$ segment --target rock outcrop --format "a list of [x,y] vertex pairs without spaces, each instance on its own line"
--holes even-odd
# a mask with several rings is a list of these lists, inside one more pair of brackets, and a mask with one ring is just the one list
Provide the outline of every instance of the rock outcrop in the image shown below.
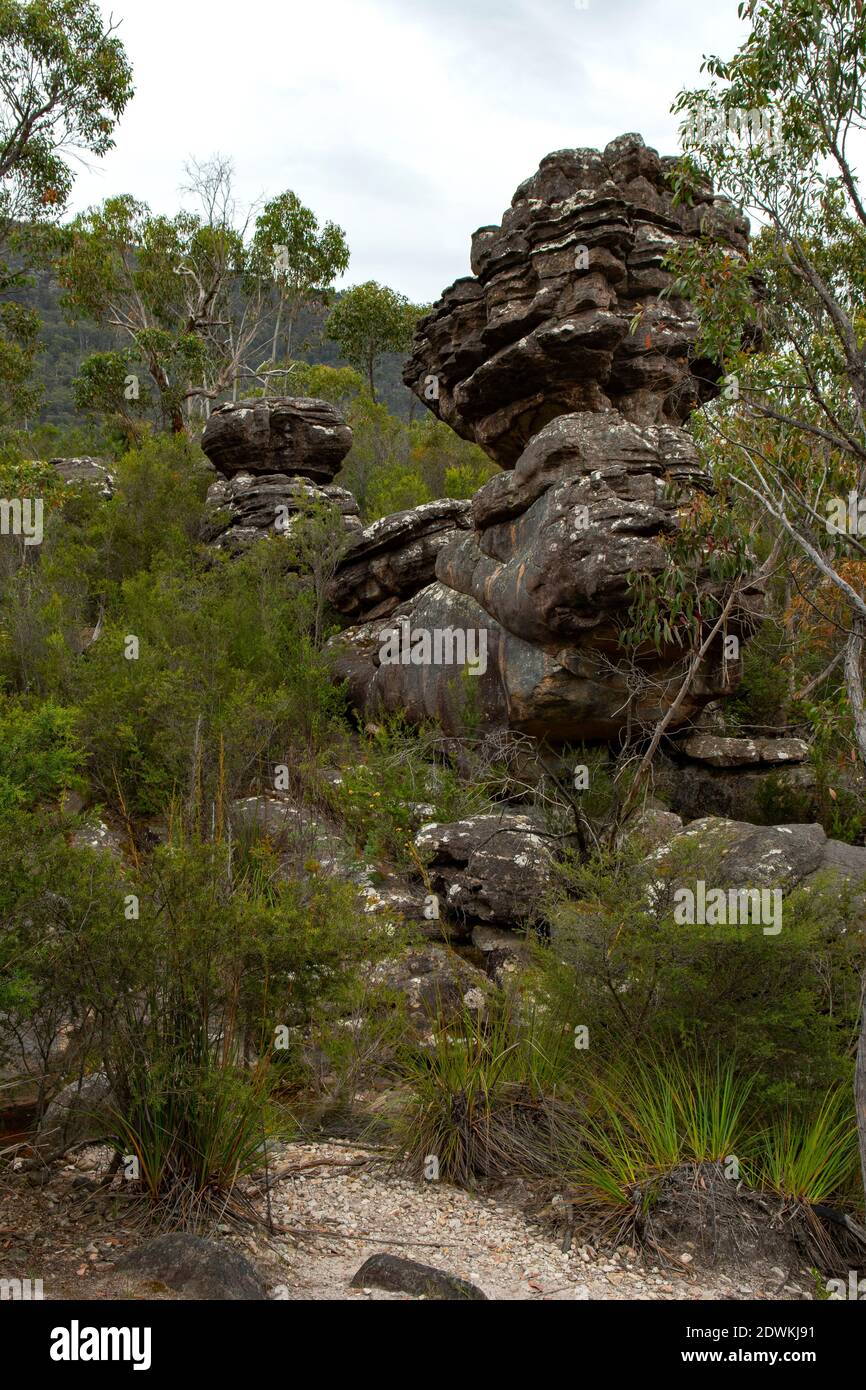
[[426,824],[415,836],[415,847],[425,864],[430,886],[441,902],[442,911],[449,916],[474,923],[511,926],[536,923],[543,914],[544,901],[553,879],[554,851],[558,843],[544,820],[536,812],[504,811],[475,816],[459,822]]
[[675,865],[681,855],[684,862],[693,857],[705,881],[715,887],[737,889],[747,887],[779,889],[786,894],[795,888],[822,889],[852,896],[852,908],[862,919],[866,884],[866,848],[831,839],[818,823],[762,826],[715,817],[703,817],[691,822],[653,853],[648,862],[653,873],[667,861]]
[[373,523],[353,538],[334,578],[329,597],[335,608],[355,623],[387,617],[397,609],[401,601],[416,594],[435,579],[436,559],[444,546],[459,530],[467,530],[472,523],[470,502],[445,498],[387,516]]
[[690,736],[680,744],[681,751],[691,760],[714,768],[731,769],[760,766],[786,766],[800,764],[808,760],[810,753],[808,742],[797,738],[756,738],[719,736],[707,733],[699,733]]
[[319,483],[328,483],[334,478],[352,444],[352,431],[332,405],[322,400],[299,397],[226,403],[211,414],[203,434],[202,449],[220,473],[227,477],[239,473],[291,475],[308,478]]
[[821,776],[811,757],[810,747],[803,739],[779,737],[735,738],[700,732],[683,739],[671,740],[666,753],[655,758],[654,789],[672,809],[688,821],[706,815],[761,824],[815,822],[825,815],[828,795],[854,815],[866,798],[866,777],[855,763],[833,769],[831,780]]
[[662,158],[634,133],[613,140],[602,152],[591,149],[562,150],[544,157],[536,174],[521,184],[499,226],[482,227],[472,238],[471,277],[457,280],[421,322],[403,379],[438,416],[505,466],[511,466],[543,425],[563,414],[614,408],[637,425],[684,422],[697,401],[712,393],[719,374],[716,365],[693,357],[698,325],[690,307],[680,299],[659,297],[671,282],[662,262],[677,242],[707,234],[742,252],[747,247],[748,223],[707,185],[697,191],[693,204],[675,207],[668,177],[676,159]]
[[114,477],[108,465],[102,460],[87,456],[73,458],[58,458],[50,460],[50,464],[63,479],[67,486],[74,487],[86,486],[93,489],[106,498],[113,496],[114,484]]
[[288,536],[304,504],[316,501],[328,502],[341,513],[345,529],[350,532],[362,529],[358,506],[351,492],[331,484],[319,487],[305,479],[278,475],[259,475],[240,473],[228,479],[219,479],[209,488],[206,501],[205,538],[217,547],[239,552],[267,534]]
[[205,539],[216,547],[236,552],[269,534],[288,536],[299,513],[308,503],[319,501],[332,505],[342,516],[345,529],[350,533],[362,530],[358,506],[351,493],[331,482],[352,444],[352,431],[334,407],[324,401],[304,397],[225,404],[211,415],[202,438],[202,448],[219,476],[207,492]]
[[[434,583],[429,573],[430,550],[402,564],[398,541],[424,525],[420,512],[386,519],[364,533],[334,593],[338,607],[358,624],[332,643],[338,672],[365,713],[400,709],[416,720],[435,719],[449,734],[463,731],[468,701],[480,726],[506,727],[554,740],[615,739],[622,731],[652,724],[668,709],[683,679],[683,651],[675,644],[625,653],[620,640],[628,619],[634,576],[663,576],[669,561],[666,545],[697,492],[712,490],[682,423],[698,401],[715,394],[718,369],[694,356],[698,325],[690,306],[674,295],[664,259],[677,244],[710,232],[738,253],[747,247],[747,223],[706,186],[690,207],[675,207],[668,179],[671,164],[630,134],[597,151],[561,151],[544,159],[538,173],[520,187],[500,227],[481,228],[473,241],[473,278],[458,281],[420,323],[404,379],[434,413],[510,470],[493,477],[471,500],[471,527],[461,523],[437,540]],[[739,662],[724,655],[721,633],[678,710],[670,731],[687,724],[708,702],[732,694],[739,679]],[[756,584],[731,614],[726,635],[748,636],[762,611],[762,590]],[[386,617],[408,629],[395,660],[391,632],[375,621]],[[435,658],[436,634],[449,636],[442,659]],[[705,593],[714,588],[707,566],[699,578]]]

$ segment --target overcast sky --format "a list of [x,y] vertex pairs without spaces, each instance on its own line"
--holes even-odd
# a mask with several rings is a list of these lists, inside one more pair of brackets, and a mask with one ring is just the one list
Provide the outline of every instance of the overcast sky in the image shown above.
[[703,53],[732,54],[746,31],[737,18],[737,0],[248,0],[101,0],[103,11],[116,19],[134,69],[136,93],[118,128],[116,149],[95,167],[79,173],[73,206],[76,211],[115,193],[130,192],[164,213],[178,209],[185,159],[220,153],[233,158],[240,197],[249,201],[290,188],[321,217],[343,225],[353,256],[344,286],[375,278],[419,301],[433,300],[454,279],[469,272],[469,237],[478,226],[499,221],[516,187],[550,150],[578,146],[601,147],[624,131],[637,130],[663,154],[677,151],[677,128],[668,108],[680,86],[698,84]]

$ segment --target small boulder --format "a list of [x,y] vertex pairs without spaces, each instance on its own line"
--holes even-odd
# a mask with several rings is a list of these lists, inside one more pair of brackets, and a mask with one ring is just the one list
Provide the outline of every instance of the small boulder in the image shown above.
[[71,1147],[104,1139],[111,1132],[114,1122],[114,1098],[109,1080],[104,1073],[97,1073],[68,1085],[52,1100],[40,1120],[34,1140],[34,1148],[41,1159],[48,1161],[67,1152]]
[[413,1297],[442,1301],[488,1301],[487,1296],[478,1287],[459,1277],[438,1269],[399,1256],[384,1253],[371,1256],[361,1267],[351,1281],[350,1287],[357,1288],[375,1287],[391,1292],[404,1293]]
[[156,1281],[187,1298],[197,1300],[254,1301],[267,1299],[267,1292],[264,1282],[248,1259],[230,1246],[191,1234],[178,1232],[157,1236],[122,1256],[117,1265],[117,1270],[138,1280]]

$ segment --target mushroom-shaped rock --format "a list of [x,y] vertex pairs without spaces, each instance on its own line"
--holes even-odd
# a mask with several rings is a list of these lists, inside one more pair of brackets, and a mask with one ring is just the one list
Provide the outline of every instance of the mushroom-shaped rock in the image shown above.
[[334,406],[323,400],[311,398],[280,398],[271,400],[251,400],[225,404],[212,413],[203,432],[202,449],[218,471],[228,477],[237,473],[298,475],[320,483],[329,483],[338,471],[352,444],[352,431]]

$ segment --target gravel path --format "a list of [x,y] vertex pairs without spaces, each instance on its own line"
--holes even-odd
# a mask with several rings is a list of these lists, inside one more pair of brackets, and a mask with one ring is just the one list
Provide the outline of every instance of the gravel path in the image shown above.
[[[527,1221],[518,1206],[437,1183],[414,1182],[389,1173],[380,1153],[357,1145],[326,1142],[282,1145],[273,1154],[270,1173],[272,1233],[258,1227],[249,1236],[223,1226],[212,1234],[242,1249],[260,1270],[274,1299],[301,1300],[404,1299],[407,1295],[349,1287],[353,1277],[370,1255],[388,1253],[419,1261],[470,1281],[493,1300],[617,1300],[786,1299],[814,1297],[814,1283],[805,1269],[787,1278],[783,1269],[699,1269],[686,1248],[669,1268],[648,1268],[627,1248],[608,1256],[577,1241],[567,1254],[544,1229]],[[169,1291],[133,1294],[115,1266],[118,1256],[144,1239],[108,1191],[88,1196],[109,1158],[108,1150],[93,1147],[43,1173],[0,1182],[0,1273],[7,1277],[45,1276],[45,1298],[109,1299],[119,1297],[179,1297]],[[267,1210],[261,1186],[249,1192],[262,1215]]]
[[808,1271],[789,1281],[782,1269],[765,1269],[759,1278],[734,1271],[694,1271],[688,1250],[681,1251],[682,1269],[649,1269],[623,1248],[610,1258],[578,1244],[567,1254],[519,1212],[493,1199],[474,1196],[439,1183],[418,1183],[388,1174],[372,1152],[359,1147],[321,1143],[289,1145],[276,1155],[275,1170],[291,1165],[296,1172],[281,1179],[272,1190],[272,1212],[275,1223],[300,1233],[245,1243],[273,1281],[272,1296],[293,1299],[383,1299],[404,1297],[376,1289],[360,1290],[348,1287],[353,1275],[370,1255],[386,1251],[442,1268],[479,1286],[489,1298],[500,1300],[612,1300],[788,1299],[812,1296]]

